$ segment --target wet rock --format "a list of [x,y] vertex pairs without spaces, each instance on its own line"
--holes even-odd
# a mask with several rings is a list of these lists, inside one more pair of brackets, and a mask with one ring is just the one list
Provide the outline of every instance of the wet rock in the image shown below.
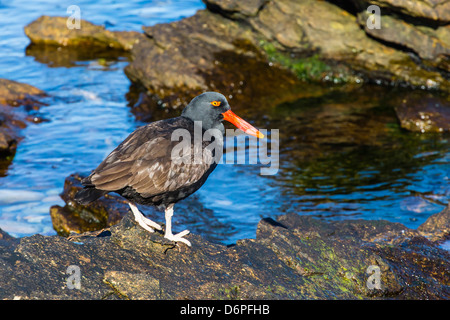
[[268,1],[264,0],[237,1],[233,0],[227,0],[223,1],[215,0],[204,0],[205,3],[208,9],[213,12],[219,12],[229,17],[237,19],[252,16],[256,16],[262,8]]
[[374,4],[380,7],[382,12],[386,9],[387,11],[391,11],[414,18],[419,18],[423,20],[429,20],[432,22],[443,25],[450,23],[450,4],[445,0],[410,1],[406,0],[399,1],[395,0],[351,0],[361,9],[366,9],[370,5]]
[[72,174],[65,180],[64,187],[61,197],[66,203],[65,207],[55,206],[51,206],[50,213],[54,229],[61,235],[66,236],[72,233],[80,233],[97,230],[108,227],[118,223],[129,210],[126,200],[118,195],[113,194],[109,194],[105,196],[100,200],[95,201],[88,205],[84,206],[80,205],[73,200],[75,195],[82,187],[81,183],[82,177],[78,174]]
[[[38,110],[42,103],[37,100],[46,95],[42,90],[27,84],[5,79],[0,79],[0,176],[4,175],[4,173],[9,165],[14,155],[18,141],[22,138],[20,130],[24,128],[29,120],[29,113]],[[23,109],[15,108],[20,106],[25,106]]]
[[450,26],[444,26],[440,27],[436,30],[430,27],[422,26],[416,26],[389,15],[382,15],[382,27],[378,29],[368,27],[367,21],[370,15],[366,10],[357,15],[360,24],[369,35],[380,40],[404,47],[418,54],[420,58],[428,60],[442,59],[446,59],[450,57],[450,37],[443,35],[450,32]]
[[[57,236],[45,236],[37,235],[9,241],[0,241],[0,284],[0,298],[47,299],[359,299],[385,298],[394,299],[448,299],[449,264],[450,254],[432,243],[415,231],[398,224],[385,221],[342,221],[329,223],[295,214],[282,215],[278,220],[262,219],[258,226],[256,239],[239,240],[234,246],[225,246],[210,242],[195,234],[187,235],[193,247],[176,244],[163,238],[162,232],[149,233],[138,226],[130,213],[125,216],[120,223],[100,232],[81,234],[71,240]],[[68,266],[78,267],[80,272],[80,289],[70,289]],[[379,270],[380,278],[379,287],[375,288],[368,284],[371,269]]]
[[450,131],[450,101],[448,97],[436,95],[431,93],[417,92],[410,92],[398,101],[395,109],[401,125],[405,129],[417,132],[446,132]]
[[80,28],[69,29],[67,26],[68,17],[56,17],[42,16],[28,25],[24,29],[26,35],[30,38],[31,42],[35,44],[59,46],[65,46],[96,47],[125,50],[130,50],[144,36],[140,33],[131,31],[130,32],[112,31],[106,30],[104,26],[96,25],[84,20],[80,20]]
[[[287,25],[283,26],[278,23],[276,28],[280,28],[280,32],[275,34],[271,32],[274,21],[264,22],[264,14],[269,17],[273,16],[284,17],[283,21],[296,21],[297,27],[303,33],[309,48],[318,52],[319,57],[326,60],[340,63],[345,65],[355,72],[360,73],[371,81],[395,84],[407,83],[408,85],[417,86],[426,81],[426,77],[448,88],[448,82],[437,72],[416,67],[414,60],[401,48],[389,46],[366,35],[357,24],[355,17],[348,12],[328,2],[322,1],[304,1],[300,2],[280,1],[273,1],[264,6],[257,18],[252,20],[252,24],[256,29],[260,24],[269,35],[282,45],[283,43],[279,37],[289,33],[281,30],[295,30]],[[296,45],[297,51],[300,46]],[[297,31],[298,36],[302,35]]]
[[423,224],[418,227],[418,231],[423,235],[428,238],[432,241],[440,241],[444,240],[450,236],[450,205],[448,205],[447,208],[440,212],[429,217]]
[[[160,24],[150,27],[143,28],[149,40],[143,41],[132,50],[133,60],[125,69],[127,76],[133,81],[140,84],[161,98],[169,97],[177,91],[186,92],[181,98],[188,100],[200,92],[212,88],[235,87],[228,95],[233,95],[251,84],[251,73],[256,81],[261,81],[261,75],[267,74],[269,79],[276,77],[267,65],[266,61],[257,47],[257,42],[250,27],[202,9],[194,16],[169,24]],[[280,74],[278,83],[287,83],[295,81],[294,77],[284,74]],[[267,82],[263,84],[268,87]]]
[[[75,237],[79,234],[87,232],[94,232],[117,224],[130,210],[126,200],[119,195],[114,193],[108,194],[102,197],[88,205],[83,206],[74,201],[74,196],[81,188],[82,175],[75,173],[66,178],[63,191],[60,196],[66,204],[62,207],[56,205],[51,207],[50,211],[53,227],[59,235],[64,236]],[[196,195],[193,195],[177,204],[176,211],[177,213],[174,218],[174,224],[177,228],[181,228],[186,224],[194,220],[200,223],[194,226],[191,223],[189,229],[195,233],[202,233],[207,241],[224,241],[236,231],[233,226],[221,221],[214,216],[212,211],[204,207]],[[139,209],[148,217],[158,223],[164,222],[164,212],[152,206],[143,206]]]
[[[194,16],[177,21],[143,28],[144,34],[130,34],[129,38],[138,40],[126,46],[117,34],[88,23],[85,31],[68,30],[65,18],[42,17],[27,27],[27,33],[34,43],[71,44],[75,46],[110,46],[130,50],[131,61],[124,71],[135,85],[145,89],[154,100],[171,107],[176,107],[188,101],[201,91],[210,90],[222,91],[241,105],[241,99],[250,96],[257,104],[276,99],[279,103],[292,100],[292,92],[301,86],[301,81],[358,84],[369,81],[380,84],[449,90],[448,71],[448,43],[446,26],[417,26],[408,18],[386,16],[386,25],[394,28],[402,26],[401,32],[382,34],[378,37],[361,28],[355,15],[339,6],[327,1],[308,1],[281,0],[264,1],[256,0],[243,2],[232,0],[222,1],[206,0],[207,9],[198,11]],[[77,38],[77,32],[85,32],[89,35]],[[411,55],[411,49],[418,53],[419,57]],[[413,41],[408,42],[408,36],[413,36]],[[446,19],[440,16],[436,19]]]
[[[236,61],[241,56],[253,57],[271,62],[273,68],[286,68],[302,80],[312,81],[359,82],[366,80],[385,83],[448,89],[450,83],[437,71],[416,65],[416,61],[407,52],[395,46],[389,46],[370,37],[359,26],[356,17],[344,10],[328,2],[320,1],[295,1],[285,0],[261,2],[257,1],[244,5],[249,7],[239,9],[241,5],[236,1],[206,1],[208,10],[199,11],[195,16],[177,22],[149,27],[144,29],[149,38],[135,46],[133,50],[134,60],[125,71],[132,81],[139,83],[163,99],[175,91],[218,89],[225,92],[230,89],[222,84],[213,81],[226,73],[240,74],[243,70],[232,64],[222,64],[219,56],[233,52]],[[439,59],[446,55],[446,48],[440,51],[436,49],[429,54]],[[440,33],[433,34],[443,43]],[[437,63],[445,67],[445,60]],[[266,81],[262,76],[259,81]]]
[[123,58],[129,59],[129,52],[117,49],[109,49],[101,47],[58,47],[55,50],[55,46],[35,44],[31,43],[25,50],[26,55],[34,57],[35,60],[52,68],[57,67],[74,67],[78,65],[80,61],[92,61],[105,68]]
[[[228,7],[220,7],[216,13],[206,10],[199,11],[195,16],[169,24],[162,24],[144,28],[145,33],[150,37],[147,41],[143,41],[132,50],[133,60],[125,71],[131,80],[140,84],[159,97],[164,98],[174,94],[180,96],[179,92],[195,92],[193,95],[203,90],[217,90],[225,92],[234,97],[243,96],[247,93],[260,102],[273,95],[274,87],[278,97],[292,86],[300,86],[293,76],[289,76],[285,69],[300,69],[304,64],[304,60],[295,64],[279,63],[281,59],[272,59],[267,55],[269,46],[277,50],[272,41],[282,42],[277,47],[286,46],[309,54],[313,52],[300,27],[282,25],[287,21],[296,21],[295,17],[287,17],[285,12],[271,10],[275,5],[271,2],[258,12],[258,16],[249,18],[248,23],[227,18],[229,11]],[[309,74],[310,69],[317,69],[317,66],[323,67],[323,61],[307,61],[308,65],[303,68]],[[321,72],[317,72],[317,78],[324,77]],[[225,6],[224,3],[214,3],[215,6]],[[260,98],[253,92],[261,92]],[[264,17],[273,19],[266,21]],[[272,30],[275,26],[280,29]],[[291,61],[288,58],[282,61]]]
[[41,90],[33,86],[23,83],[6,79],[0,79],[0,104],[5,105],[15,106],[27,104],[38,104],[37,97],[41,96],[45,96],[45,93]]
[[0,106],[1,113],[1,117],[0,122],[1,122],[0,133],[0,152],[12,154],[15,149],[16,144],[20,137],[19,130],[16,125],[14,125],[15,120],[9,109],[2,106]]

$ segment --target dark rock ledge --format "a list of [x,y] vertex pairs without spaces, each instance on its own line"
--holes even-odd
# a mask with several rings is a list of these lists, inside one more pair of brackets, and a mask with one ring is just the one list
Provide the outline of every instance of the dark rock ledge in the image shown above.
[[31,122],[39,122],[43,120],[36,113],[44,103],[40,101],[46,94],[41,90],[31,85],[10,80],[0,78],[0,176],[4,175],[11,161],[14,156],[17,144],[22,138],[21,130]]
[[[177,99],[186,100],[200,91],[215,89],[226,92],[235,97],[251,91],[253,85],[268,88],[266,96],[271,97],[274,93],[271,89],[276,83],[277,91],[288,91],[297,80],[336,83],[359,84],[364,81],[426,89],[439,89],[445,92],[450,90],[449,73],[450,35],[448,2],[444,0],[435,0],[432,5],[422,1],[411,1],[398,4],[393,1],[352,1],[276,0],[228,1],[204,0],[207,9],[198,11],[194,16],[170,23],[165,23],[143,28],[143,32],[113,32],[87,21],[81,21],[81,29],[69,30],[66,26],[67,17],[53,17],[43,16],[25,27],[25,32],[34,45],[66,46],[79,49],[99,47],[130,51],[131,61],[125,71],[130,80],[172,105],[180,105]],[[368,16],[365,9],[374,4],[381,7],[382,29],[368,29],[367,24]],[[251,77],[256,78],[264,84],[251,84]],[[282,73],[287,70],[291,72],[291,77]]]
[[[224,92],[235,110],[245,109],[249,106],[269,107],[305,97],[305,82],[347,92],[369,82],[388,86],[415,89],[415,97],[408,97],[397,103],[396,110],[402,127],[408,130],[422,132],[449,132],[450,46],[449,2],[445,0],[422,1],[364,0],[343,1],[339,0],[320,1],[310,0],[278,0],[226,1],[204,0],[207,8],[186,19],[142,28],[143,32],[111,31],[82,19],[80,29],[68,29],[66,25],[67,17],[54,17],[42,16],[25,27],[25,32],[31,42],[26,53],[51,66],[59,65],[70,66],[77,60],[124,56],[130,60],[124,71],[133,84],[132,89],[139,91],[132,111],[144,121],[155,120],[154,110],[172,111],[183,106],[199,93],[208,90]],[[371,29],[366,25],[369,18],[366,10],[372,4],[381,8],[381,29]],[[442,97],[430,96],[430,92],[441,93]]]
[[[101,198],[97,203],[84,209],[84,215],[92,214],[100,208],[108,215],[124,213],[123,219],[113,226],[80,234],[72,233],[69,237],[36,235],[15,239],[0,231],[0,299],[446,299],[450,298],[450,253],[439,247],[439,242],[449,236],[450,207],[431,217],[415,231],[401,224],[384,221],[349,220],[328,222],[291,213],[281,216],[275,221],[268,217],[258,223],[256,239],[244,239],[231,246],[213,243],[196,234],[187,235],[193,247],[166,241],[160,232],[150,234],[135,223],[131,214],[126,212],[122,203],[116,202],[116,207],[111,207],[111,199]],[[69,289],[67,269],[70,265],[80,267],[80,289]],[[367,285],[369,275],[367,270],[371,265],[380,270],[380,290]],[[65,210],[77,211],[68,193],[65,197],[67,203]]]

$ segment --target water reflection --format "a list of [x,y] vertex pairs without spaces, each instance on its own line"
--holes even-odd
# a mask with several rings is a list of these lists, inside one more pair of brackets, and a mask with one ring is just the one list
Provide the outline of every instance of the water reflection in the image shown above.
[[81,48],[62,47],[46,46],[31,44],[26,49],[25,53],[28,56],[34,57],[35,61],[46,65],[53,68],[60,67],[74,67],[78,66],[84,62],[89,62],[93,65],[94,63],[101,70],[106,70],[117,61],[120,60],[126,61],[130,58],[130,54],[121,50],[97,48],[79,49]]
[[[259,105],[255,108],[242,108],[242,101],[233,100],[240,107],[239,114],[261,128],[280,129],[280,172],[273,176],[260,176],[261,165],[219,165],[205,185],[199,192],[202,201],[207,208],[213,209],[216,215],[225,216],[224,221],[230,221],[240,226],[238,235],[229,235],[235,240],[253,234],[260,218],[290,212],[295,212],[333,219],[361,218],[366,219],[385,219],[403,223],[414,229],[431,214],[442,210],[448,201],[450,193],[448,186],[449,146],[448,134],[416,134],[401,129],[394,110],[395,101],[405,93],[401,90],[371,86],[332,88],[303,85],[297,89],[297,95],[305,97],[288,103]],[[131,90],[128,97],[134,113],[152,119],[162,117],[176,116],[179,111],[163,105],[142,93],[133,95]],[[252,150],[247,143],[246,153]]]
[[275,185],[282,189],[284,204],[280,206],[280,211],[285,212],[294,210],[324,217],[351,216],[362,218],[377,219],[382,218],[401,222],[411,227],[417,227],[430,214],[442,210],[449,199],[448,177],[449,171],[449,143],[448,134],[423,134],[411,133],[401,129],[395,115],[392,103],[402,93],[396,90],[369,86],[359,88],[352,92],[326,94],[319,98],[301,99],[291,103],[279,105],[267,111],[270,125],[280,128],[280,150],[282,169],[277,177],[272,177]]

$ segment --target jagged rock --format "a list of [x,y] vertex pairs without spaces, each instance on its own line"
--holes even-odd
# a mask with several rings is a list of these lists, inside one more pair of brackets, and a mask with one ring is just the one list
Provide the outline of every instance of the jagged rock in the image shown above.
[[[26,299],[362,299],[449,299],[450,254],[428,240],[417,231],[409,229],[400,224],[383,221],[352,220],[327,222],[291,213],[280,217],[275,221],[269,218],[261,220],[258,226],[256,239],[239,240],[233,247],[210,242],[193,233],[187,236],[192,243],[192,247],[176,244],[164,238],[162,232],[149,233],[137,225],[130,212],[116,225],[98,232],[92,232],[69,238],[36,235],[19,239],[0,240],[0,299]],[[69,265],[79,270],[79,287],[73,288],[73,278],[68,270]],[[370,283],[371,270],[379,270],[379,288]]]
[[434,60],[441,56],[450,57],[450,37],[444,36],[450,32],[450,26],[445,26],[440,27],[436,30],[430,27],[420,26],[416,26],[389,15],[383,15],[380,19],[382,22],[382,27],[378,29],[368,27],[367,21],[370,15],[367,11],[362,11],[358,16],[358,21],[367,33],[371,36],[386,42],[405,47],[417,53],[423,59]]
[[[70,30],[65,26],[66,18],[50,17],[41,18],[26,28],[32,42],[67,43],[84,47],[89,44],[107,46],[111,43],[118,48],[129,49],[132,62],[124,69],[127,76],[136,84],[145,88],[157,100],[162,99],[167,106],[178,107],[202,91],[211,90],[222,91],[237,101],[250,95],[260,104],[275,99],[288,101],[293,91],[302,85],[299,80],[358,84],[367,81],[396,85],[450,90],[448,78],[448,42],[446,38],[448,26],[421,27],[397,17],[386,16],[386,21],[402,27],[405,32],[390,32],[377,38],[361,28],[355,15],[328,1],[258,0],[245,2],[232,0],[223,1],[205,0],[207,10],[200,10],[193,16],[175,22],[160,24],[143,28],[145,34],[133,33],[127,34],[133,45],[124,45],[117,33],[106,30],[102,27],[86,23],[86,36],[76,37],[78,31]],[[424,58],[423,62],[409,53],[411,45]],[[417,36],[417,41],[407,42],[410,34]],[[425,46],[420,42],[426,40],[430,44]]]
[[266,0],[254,0],[244,1],[226,0],[222,1],[218,0],[206,0],[205,3],[208,9],[213,12],[219,12],[225,15],[235,19],[252,16],[256,16],[258,13],[268,1]]
[[81,183],[82,177],[77,174],[72,174],[65,180],[64,187],[61,197],[66,203],[65,207],[55,206],[51,206],[50,213],[54,229],[61,235],[66,236],[73,232],[80,233],[106,228],[118,223],[125,215],[129,209],[125,199],[116,194],[108,194],[99,201],[95,201],[88,205],[83,206],[74,201],[74,196],[82,187]]
[[38,104],[37,97],[41,96],[45,96],[45,92],[35,87],[28,84],[18,82],[6,79],[0,79],[0,104],[6,105],[15,106],[26,104]]
[[[235,62],[243,56],[254,56],[254,59],[266,59],[290,70],[302,79],[315,80],[333,79],[333,81],[362,81],[354,75],[361,74],[370,79],[429,88],[449,88],[449,83],[439,72],[417,67],[415,62],[407,53],[379,42],[367,36],[357,23],[356,18],[344,10],[328,2],[320,1],[303,1],[279,0],[253,3],[251,14],[246,11],[236,20],[238,5],[231,1],[224,2],[206,1],[208,10],[199,11],[195,16],[172,23],[143,28],[150,39],[140,42],[133,50],[134,61],[126,68],[126,72],[131,80],[139,83],[163,99],[174,92],[212,89],[229,90],[225,83],[218,83],[213,80],[224,78],[227,73],[242,74],[244,70],[232,64],[222,64],[221,55],[233,53]],[[303,58],[314,54],[318,55],[316,60]],[[438,62],[445,67],[445,62]],[[259,81],[265,81],[263,76]],[[239,46],[235,44],[248,44]]]
[[130,50],[144,36],[140,33],[131,31],[127,32],[106,30],[103,26],[96,25],[84,20],[80,20],[80,29],[75,28],[71,29],[67,27],[67,17],[56,17],[42,16],[25,27],[25,33],[33,43],[38,44],[61,46],[77,46],[98,47],[125,50]]
[[450,131],[450,100],[447,98],[434,95],[430,93],[418,92],[410,92],[404,95],[404,97],[397,102],[395,109],[401,125],[405,129],[417,132],[446,132]]
[[431,216],[422,224],[418,227],[418,231],[423,235],[430,239],[432,241],[439,241],[444,240],[450,236],[450,205],[448,205],[447,208],[440,212]]
[[20,130],[24,128],[29,120],[26,112],[19,112],[13,107],[24,105],[31,110],[37,110],[43,104],[37,100],[47,95],[43,91],[33,86],[23,83],[6,79],[0,79],[0,165],[0,176],[3,175],[10,163],[15,152],[18,141],[22,138],[20,132]]
[[[221,88],[232,85],[236,88],[232,91],[244,90],[254,81],[250,79],[252,74],[254,79],[261,82],[262,76],[267,74],[268,78],[261,86],[269,87],[267,81],[276,77],[267,65],[267,62],[257,47],[257,42],[250,27],[202,9],[194,16],[169,24],[159,24],[152,27],[143,27],[148,39],[139,43],[132,51],[133,61],[125,68],[125,72],[131,80],[142,85],[162,98],[172,95],[177,91],[184,92],[182,96],[186,101],[200,92],[212,88]],[[293,82],[295,78],[280,73],[279,81],[273,82],[277,88],[279,82]],[[228,94],[233,95],[233,91]]]
[[13,237],[9,235],[9,234],[0,229],[0,240],[8,240],[13,239]]
[[[354,72],[360,73],[373,81],[383,81],[396,84],[404,83],[414,86],[426,85],[426,80],[430,79],[448,90],[448,81],[437,72],[417,67],[415,62],[407,53],[396,47],[391,47],[379,42],[364,34],[363,30],[359,27],[355,17],[339,7],[325,1],[300,1],[281,0],[268,2],[259,13],[258,17],[249,19],[252,26],[262,33],[269,39],[274,39],[286,49],[291,52],[311,50],[316,51],[319,57],[328,61],[338,62],[347,66]],[[291,45],[283,44],[283,36],[296,34],[291,44],[297,43],[296,47],[290,49]],[[271,18],[277,16],[276,21]],[[263,19],[268,19],[266,23]],[[295,65],[295,61],[290,63]]]

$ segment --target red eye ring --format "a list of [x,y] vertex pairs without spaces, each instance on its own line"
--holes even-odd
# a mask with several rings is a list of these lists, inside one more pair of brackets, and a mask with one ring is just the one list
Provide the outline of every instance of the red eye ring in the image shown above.
[[211,104],[216,107],[220,106],[221,104],[221,102],[219,101],[212,101]]

